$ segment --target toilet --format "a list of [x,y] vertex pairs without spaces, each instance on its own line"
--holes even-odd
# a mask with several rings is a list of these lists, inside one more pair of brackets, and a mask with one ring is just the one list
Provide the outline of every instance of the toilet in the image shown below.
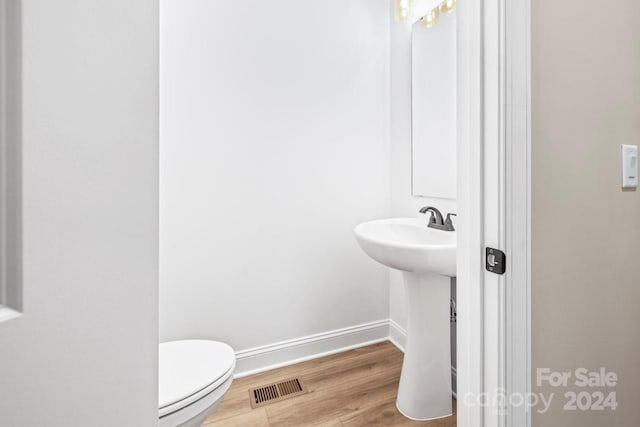
[[235,353],[229,345],[219,342],[204,340],[183,340],[163,343],[159,344],[159,427],[200,427],[206,419],[220,403],[231,384],[235,367]]

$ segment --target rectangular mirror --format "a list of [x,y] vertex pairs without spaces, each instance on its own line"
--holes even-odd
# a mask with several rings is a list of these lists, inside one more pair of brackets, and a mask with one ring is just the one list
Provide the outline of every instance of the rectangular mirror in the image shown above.
[[417,196],[456,199],[456,98],[457,94],[456,61],[456,13],[440,13],[433,26],[428,27],[423,19],[415,23],[412,28],[412,195]]

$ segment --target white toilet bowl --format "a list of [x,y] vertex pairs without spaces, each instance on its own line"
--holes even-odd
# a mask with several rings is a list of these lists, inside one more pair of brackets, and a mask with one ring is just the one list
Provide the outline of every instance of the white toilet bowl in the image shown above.
[[235,354],[232,348],[226,344],[214,341],[200,340],[184,340],[161,343],[159,349],[159,427],[200,427],[205,420],[222,400],[232,381],[235,364]]

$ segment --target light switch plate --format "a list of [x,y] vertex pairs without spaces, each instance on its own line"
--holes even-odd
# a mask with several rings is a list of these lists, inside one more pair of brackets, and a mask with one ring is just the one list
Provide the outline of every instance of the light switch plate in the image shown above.
[[638,146],[634,145],[622,145],[622,188],[633,188],[638,187]]

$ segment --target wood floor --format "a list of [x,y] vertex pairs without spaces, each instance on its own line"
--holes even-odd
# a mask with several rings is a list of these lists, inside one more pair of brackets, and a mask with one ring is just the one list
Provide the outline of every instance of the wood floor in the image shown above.
[[[395,402],[403,355],[390,341],[373,345],[234,380],[222,403],[205,422],[205,427],[246,427],[315,426],[319,427],[388,426],[456,427],[456,416],[425,422],[413,421],[406,418],[396,410]],[[301,377],[310,393],[254,409],[250,405],[248,390],[295,376]]]

